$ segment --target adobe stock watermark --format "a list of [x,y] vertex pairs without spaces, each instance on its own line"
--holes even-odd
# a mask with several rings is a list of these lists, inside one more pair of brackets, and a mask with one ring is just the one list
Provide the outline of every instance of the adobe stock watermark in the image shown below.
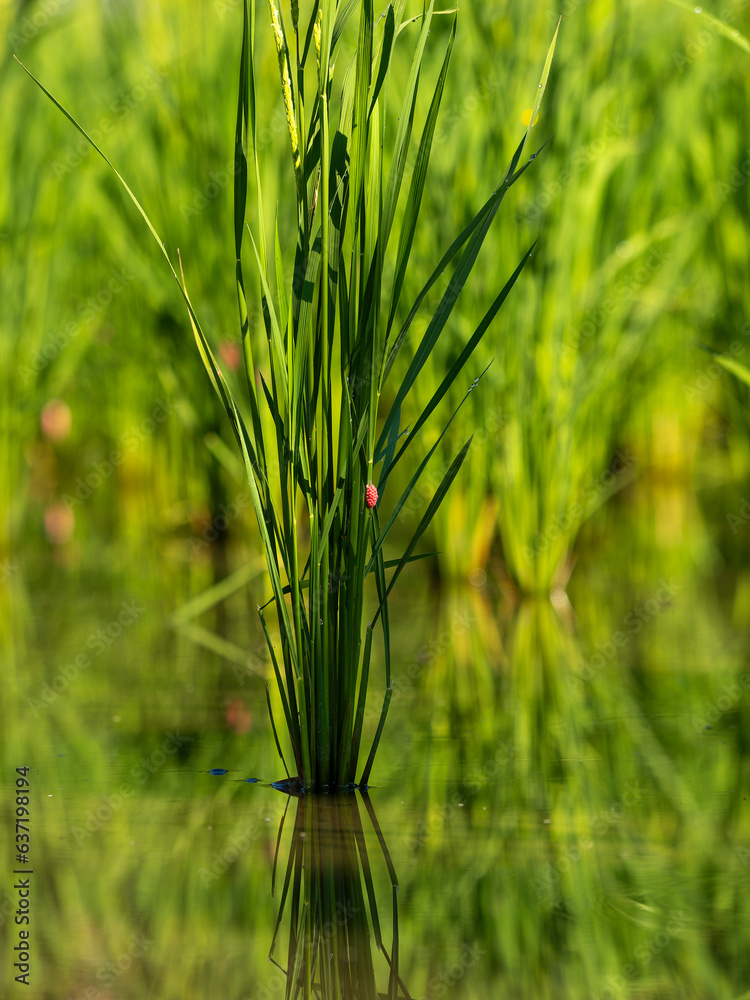
[[725,202],[745,185],[750,175],[750,149],[744,151],[744,159],[740,165],[733,167],[728,179],[714,182],[714,191],[721,203]]
[[[70,663],[59,666],[52,680],[43,684],[40,693],[40,698],[27,697],[27,702],[35,718],[48,708],[77,680],[81,673],[91,667],[93,660],[89,653],[79,652]],[[85,643],[86,649],[91,650],[94,657],[98,657],[122,635],[124,631],[137,621],[146,609],[133,601],[122,601],[120,613],[113,620],[89,635]]]
[[112,276],[104,287],[78,304],[75,310],[76,319],[70,320],[58,330],[48,336],[44,344],[34,355],[29,363],[18,364],[17,371],[26,386],[49,365],[71,341],[78,337],[85,325],[91,323],[107,309],[117,295],[121,293],[135,277],[124,268],[110,270]]
[[28,15],[13,25],[7,36],[8,45],[13,52],[17,54],[45,28],[49,25],[52,20],[64,9],[71,6],[71,0],[43,0],[37,6],[33,13]]
[[[232,668],[236,679],[242,687],[249,677],[266,677],[271,660],[266,641],[256,647],[247,650],[247,660],[245,664],[233,663]],[[275,637],[280,643],[280,636]]]
[[576,150],[555,179],[543,182],[532,200],[525,202],[514,214],[516,224],[536,222],[540,219],[544,211],[563,193],[564,189],[582,173],[584,169],[597,160],[625,131],[625,124],[619,120],[614,121],[607,119],[602,135]]
[[[137,935],[133,933],[125,951],[118,955],[116,959],[107,962],[98,969],[95,975],[97,980],[107,987],[112,987],[118,979],[132,967],[134,960],[143,956],[155,942],[143,934]],[[98,988],[91,986],[75,997],[69,995],[67,1000],[105,1000],[113,995],[108,988],[104,993]]]
[[423,1000],[435,1000],[452,995],[452,991],[456,984],[465,976],[467,971],[476,965],[479,960],[486,955],[487,951],[476,944],[472,946],[464,944],[457,960],[449,965],[445,965],[440,973],[430,979]]
[[732,533],[736,535],[740,529],[746,525],[750,519],[750,501],[746,498],[742,497],[739,507],[736,512],[730,512],[726,514],[726,519],[732,530]]
[[[694,12],[698,17],[694,23],[698,24],[700,29],[697,34],[690,38],[686,44],[683,52],[672,51],[672,60],[680,73],[704,54],[717,38],[726,37],[726,32],[711,18],[699,17],[703,12],[701,6],[695,5]],[[739,31],[732,27],[737,20],[739,14],[747,8],[749,0],[737,0],[730,6],[726,6],[714,16],[725,23],[734,37],[739,37]]]
[[457,814],[457,809],[464,808],[469,798],[477,794],[483,786],[496,777],[502,766],[515,759],[520,749],[500,739],[496,744],[492,758],[485,760],[480,767],[476,768],[460,782],[461,790],[453,793],[447,802],[435,810],[431,810],[427,818],[419,821],[414,835],[410,837],[407,845],[410,865],[416,864],[418,853],[436,833],[440,832]]
[[[217,171],[211,171],[205,184],[200,188],[194,187],[191,193],[191,200],[181,202],[178,207],[183,220],[185,220],[198,215],[231,184],[233,184],[238,165],[233,161]],[[285,128],[286,120],[280,110],[278,114],[282,114]]]
[[[615,314],[618,308],[632,299],[639,290],[645,286],[666,261],[672,257],[672,252],[660,247],[651,247],[643,263],[626,279],[616,282],[598,306],[587,311],[578,329],[570,326],[566,329],[563,342],[559,349],[562,355],[567,356],[576,352],[582,343],[591,338],[604,323]],[[625,241],[618,245],[622,256],[629,256],[628,250],[632,254],[632,245]]]
[[[103,796],[100,805],[93,809],[88,809],[84,815],[84,826],[71,826],[71,833],[79,847],[103,828],[136,792],[136,787],[129,782],[123,782],[115,792]],[[152,752],[148,758],[141,757],[140,761],[131,767],[130,776],[134,781],[141,785],[148,781],[150,776],[158,772],[170,758],[193,739],[167,730],[160,748]]]
[[614,492],[619,480],[624,486],[623,477],[630,478],[636,465],[636,460],[625,447],[616,451],[609,468],[588,483],[581,491],[577,500],[561,513],[555,516],[547,526],[536,535],[533,545],[525,547],[526,555],[531,560],[547,551],[550,545],[573,526],[586,520],[606,492]]
[[656,956],[669,946],[673,939],[680,937],[689,921],[689,917],[681,911],[670,911],[664,929],[645,938],[634,950],[633,961],[625,965],[618,974],[605,977],[603,984],[597,991],[590,990],[586,1000],[614,1000],[621,995],[630,997],[632,985],[640,976],[643,968],[649,966]]
[[541,875],[532,879],[532,884],[538,899],[549,898],[562,877],[571,870],[573,866],[582,860],[585,852],[593,848],[594,838],[604,836],[610,828],[621,821],[625,815],[626,810],[642,802],[642,790],[636,781],[627,783],[619,801],[612,803],[608,809],[603,809],[590,820],[588,832],[579,838],[578,843],[563,848],[552,863],[547,864]]
[[[194,186],[187,201],[182,201],[178,207],[183,220],[198,216],[225,190],[234,183],[235,176],[239,171],[241,164],[233,159],[217,170],[209,172],[207,181],[200,187]],[[257,135],[256,142],[258,152],[270,144],[273,138],[288,132],[288,124],[285,112],[281,106],[276,106],[271,119],[271,124],[260,129]]]
[[[400,509],[398,517],[400,523],[427,506],[452,464],[454,456],[445,459],[439,464],[433,464],[435,455]],[[487,409],[484,413],[484,424],[473,433],[472,450],[488,443],[494,444],[502,430],[510,421],[512,414],[499,409]]]
[[[240,492],[227,504],[219,504],[219,513],[213,515],[209,523],[199,535],[191,534],[189,541],[190,553],[195,556],[208,548],[238,519],[245,510],[253,506],[252,494]],[[279,461],[275,457],[261,469],[258,461],[251,463],[257,477],[266,481],[279,472]]]
[[622,628],[613,633],[610,639],[596,644],[597,651],[589,658],[588,662],[582,662],[576,672],[568,675],[567,682],[570,687],[579,691],[583,688],[584,683],[589,681],[610,662],[616,657],[617,649],[627,646],[633,636],[639,633],[641,629],[665,608],[671,605],[673,597],[683,586],[671,578],[659,581],[655,595],[631,610],[623,619]]
[[[321,923],[316,922],[315,931],[315,943],[317,947],[333,941],[362,911],[352,900],[348,899],[344,902],[337,901],[331,918]],[[263,983],[258,986],[251,995],[245,995],[241,1000],[271,1000],[276,997],[288,995],[290,986],[298,983],[298,971],[291,965],[285,975],[276,971]],[[355,929],[354,934],[360,933]]]
[[750,688],[750,673],[743,673],[736,683],[724,685],[722,692],[714,702],[707,701],[704,706],[704,716],[693,716],[691,722],[696,733],[702,733],[717,723],[723,714],[729,711],[738,704]]
[[222,850],[213,852],[211,868],[201,867],[198,873],[204,888],[227,872],[231,865],[255,843],[269,828],[268,824],[275,820],[280,820],[286,809],[286,803],[274,800],[273,806],[259,810],[253,819],[241,833],[231,834]]
[[11,562],[10,558],[6,558],[0,565],[0,584],[4,584],[9,580],[12,575],[18,568],[17,564]]
[[[165,71],[149,68],[142,80],[117,96],[108,107],[109,114],[102,117],[93,129],[86,129],[92,141],[101,147],[106,136],[112,134],[116,129],[149,94],[159,89],[163,80],[169,76]],[[81,136],[74,145],[70,143],[65,149],[63,159],[52,162],[52,170],[56,179],[59,179],[78,167],[94,149],[88,140]]]
[[91,463],[87,472],[77,478],[73,492],[62,494],[61,501],[67,511],[80,506],[106,481],[125,460],[126,456],[137,450],[156,430],[158,426],[166,421],[174,410],[174,405],[158,399],[150,415],[124,432],[121,448],[115,449],[104,460]]
[[[434,662],[440,654],[451,648],[457,636],[466,632],[479,619],[467,613],[454,615],[448,627],[443,629],[431,639],[422,644],[416,655],[415,659],[406,669],[403,673],[391,681],[392,698],[402,695],[412,688],[428,666]],[[381,708],[372,705],[364,712],[364,720],[368,723],[375,723],[380,718]]]
[[199,535],[191,535],[189,540],[190,554],[195,555],[210,547],[212,543],[216,541],[241,514],[244,510],[252,505],[252,494],[239,492],[235,497],[233,501],[228,504],[219,504],[219,513],[213,516],[210,522]]
[[[502,74],[490,72],[479,79],[476,85],[457,102],[445,106],[438,117],[432,143],[434,149],[450,141],[457,125],[462,122],[473,120],[478,112],[483,113],[480,109],[506,87]],[[419,152],[418,148],[412,145],[407,152],[403,173],[403,181],[409,180],[412,176],[418,160]]]
[[[712,361],[700,371],[698,375],[690,384],[684,383],[683,388],[686,398],[692,401],[699,400],[722,376],[727,374],[727,369],[717,361]],[[746,352],[746,345],[739,341],[732,341],[727,351],[720,356],[730,361],[740,357]],[[741,334],[746,337],[750,334],[750,323],[744,323],[741,329]]]

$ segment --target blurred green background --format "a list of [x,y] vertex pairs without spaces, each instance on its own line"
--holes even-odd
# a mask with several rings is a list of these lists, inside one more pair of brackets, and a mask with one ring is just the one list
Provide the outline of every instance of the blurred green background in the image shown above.
[[[496,2],[463,8],[404,302],[408,308],[441,251],[497,185],[521,136],[557,17],[564,15],[549,87],[532,137],[545,151],[507,197],[475,273],[412,406],[423,405],[527,247],[537,239],[533,256],[458,388],[493,363],[401,519],[406,536],[464,438],[474,431],[472,451],[426,541],[440,556],[414,566],[393,602],[396,692],[370,794],[399,878],[401,975],[414,997],[750,997],[750,968],[740,929],[748,925],[748,646],[750,615],[750,428],[748,391],[717,366],[701,344],[748,362],[750,283],[749,12],[744,1],[713,8],[639,0],[565,0],[565,4]],[[95,136],[139,197],[172,252],[179,246],[196,309],[229,374],[239,361],[233,262],[231,179],[241,8],[233,0],[145,3],[7,2],[0,4],[2,124],[0,151],[0,597],[3,662],[3,827],[11,831],[13,768],[32,766],[33,989],[13,983],[12,854],[2,857],[3,994],[56,998],[278,996],[267,959],[277,902],[269,891],[282,795],[242,779],[281,777],[265,709],[263,679],[271,676],[255,610],[270,594],[233,444],[196,352],[180,299],[137,217],[103,164],[11,59],[14,52]],[[267,8],[258,4],[260,142],[269,220],[278,206],[282,242],[295,223],[284,213],[293,184]],[[435,29],[428,71],[437,75],[450,20]],[[373,857],[374,878],[390,921],[389,871]],[[101,970],[138,947],[115,976]],[[394,475],[383,504],[404,488]]]

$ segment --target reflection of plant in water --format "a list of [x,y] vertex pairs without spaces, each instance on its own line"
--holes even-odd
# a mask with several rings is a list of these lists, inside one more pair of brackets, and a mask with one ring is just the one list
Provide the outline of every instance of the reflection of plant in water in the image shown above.
[[[379,843],[392,885],[393,938],[389,954],[384,944],[371,868],[356,794],[341,796],[299,796],[290,849],[273,940],[269,956],[286,976],[286,995],[293,997],[400,998],[410,996],[399,975],[397,877],[368,794],[364,791],[361,796]],[[387,994],[378,992],[371,946],[372,935],[389,968]],[[290,922],[286,969],[273,958],[284,914]],[[279,829],[273,879],[275,886],[278,857],[286,814],[285,810]]]
[[[465,941],[497,957],[519,994],[553,999],[588,996],[588,986],[606,989],[608,974],[637,982],[647,970],[662,978],[684,947],[677,937],[646,962],[640,946],[655,941],[672,911],[687,908],[684,888],[653,885],[648,853],[660,850],[659,823],[678,821],[691,799],[656,730],[638,702],[627,676],[596,676],[580,690],[569,683],[583,657],[569,607],[565,625],[548,599],[522,601],[498,638],[502,644],[494,671],[487,668],[492,659],[468,643],[454,642],[421,685],[416,699],[426,701],[434,738],[440,734],[456,755],[443,754],[430,768],[430,781],[410,790],[424,806],[408,833],[407,893],[416,891],[411,883],[428,886],[436,871],[449,870],[456,852],[470,842],[475,858],[471,873],[451,902],[452,916]],[[565,967],[565,975],[552,985],[539,970],[559,966],[562,954],[583,955],[583,968]],[[467,685],[462,698],[454,697],[473,658],[485,662],[481,688]],[[472,638],[494,639],[491,619],[472,632]],[[450,931],[443,931],[436,954],[454,945]],[[456,603],[447,601],[438,628],[456,613]],[[657,791],[661,808],[653,820],[651,804]],[[459,737],[472,726],[471,750]],[[437,966],[428,970],[427,982],[436,982]],[[494,691],[495,709],[486,710]],[[589,942],[597,941],[595,958]]]

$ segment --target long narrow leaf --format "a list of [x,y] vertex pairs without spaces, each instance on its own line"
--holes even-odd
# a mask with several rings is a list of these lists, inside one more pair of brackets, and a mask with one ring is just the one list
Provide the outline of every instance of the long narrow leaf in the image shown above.
[[392,466],[396,465],[406,449],[411,445],[421,428],[448,391],[464,367],[466,362],[488,329],[530,258],[535,244],[527,251],[508,281],[494,301],[472,336],[467,342],[414,424],[409,436],[392,462]]
[[431,522],[432,518],[440,506],[450,485],[458,472],[466,456],[471,442],[470,437],[453,461],[430,502],[392,576],[385,593],[372,620],[373,626],[382,611],[384,604],[401,572],[407,564],[413,550],[422,535]]
[[401,228],[388,320],[386,330],[390,331],[400,296],[410,256],[424,189],[437,118],[443,94],[456,33],[456,22],[454,18],[445,55],[420,142]]

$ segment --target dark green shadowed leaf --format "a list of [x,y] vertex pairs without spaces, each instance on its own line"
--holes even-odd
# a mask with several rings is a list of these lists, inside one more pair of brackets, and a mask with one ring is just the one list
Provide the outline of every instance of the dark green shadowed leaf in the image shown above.
[[377,76],[373,87],[368,114],[368,119],[372,114],[374,107],[386,78],[390,63],[395,31],[395,20],[393,6],[389,5],[387,12],[381,48],[381,53]]

